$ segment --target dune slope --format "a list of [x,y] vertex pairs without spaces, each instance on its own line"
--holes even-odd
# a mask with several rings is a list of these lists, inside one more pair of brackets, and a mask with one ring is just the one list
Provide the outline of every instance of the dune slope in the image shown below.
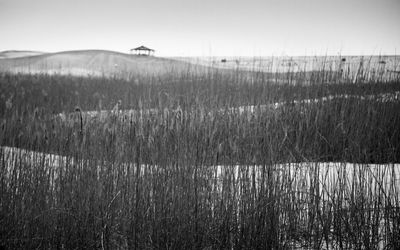
[[[127,77],[138,74],[160,74],[185,70],[190,66],[193,70],[193,66],[189,63],[176,60],[163,58],[133,55],[110,51],[102,50],[83,50],[79,51],[70,51],[54,53],[41,54],[33,56],[19,57],[0,59],[0,71],[4,71],[18,73],[37,73],[60,74],[68,74],[82,76],[116,76]],[[199,68],[199,65],[194,68]]]

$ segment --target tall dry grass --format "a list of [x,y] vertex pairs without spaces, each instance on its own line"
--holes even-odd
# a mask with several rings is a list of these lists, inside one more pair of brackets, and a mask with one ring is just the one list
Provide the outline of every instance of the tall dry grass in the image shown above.
[[[400,125],[399,98],[381,99],[378,94],[399,92],[398,79],[355,81],[334,71],[272,73],[213,70],[198,76],[190,73],[166,75],[162,77],[144,76],[128,81],[118,79],[69,77],[63,76],[2,74],[0,78],[1,96],[0,108],[1,120],[0,143],[1,147],[0,244],[6,248],[25,248],[178,249],[194,248],[198,249],[345,248],[395,248],[399,246],[400,223],[399,160]],[[72,110],[78,104],[83,111],[110,108],[121,98],[123,109],[136,109],[128,115],[110,112],[105,119],[90,118]],[[306,103],[299,100],[318,98],[336,96],[331,99]],[[65,121],[56,115],[61,112],[72,112]],[[282,103],[278,107],[260,108],[276,102]],[[327,168],[323,162],[340,162]],[[255,105],[253,110],[239,108],[247,105]],[[358,163],[350,166],[347,162]],[[367,95],[373,98],[360,98]]]

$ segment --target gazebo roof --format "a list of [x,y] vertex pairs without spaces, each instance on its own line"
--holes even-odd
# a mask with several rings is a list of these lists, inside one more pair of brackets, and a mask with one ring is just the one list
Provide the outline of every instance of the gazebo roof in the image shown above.
[[133,50],[137,51],[138,50],[153,51],[155,50],[148,48],[144,46],[139,46],[141,47],[138,47],[130,50],[132,51]]

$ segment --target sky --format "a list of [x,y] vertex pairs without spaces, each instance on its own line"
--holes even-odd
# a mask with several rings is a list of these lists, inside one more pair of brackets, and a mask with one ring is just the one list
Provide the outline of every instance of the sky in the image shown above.
[[144,45],[156,50],[157,56],[253,56],[310,55],[343,55],[400,54],[400,0],[176,0],[15,0],[0,0],[0,51],[9,50],[29,50],[51,52],[87,49],[103,49],[128,53],[129,49]]

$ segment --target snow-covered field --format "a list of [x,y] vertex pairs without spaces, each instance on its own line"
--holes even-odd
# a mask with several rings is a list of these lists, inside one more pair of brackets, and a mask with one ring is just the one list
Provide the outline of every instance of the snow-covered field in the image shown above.
[[[292,184],[292,190],[298,192],[307,192],[312,185],[319,185],[318,189],[322,198],[329,200],[331,195],[335,193],[337,189],[344,188],[351,192],[355,184],[358,188],[367,187],[385,196],[384,198],[400,199],[400,163],[380,164],[346,163],[344,162],[303,162],[301,163],[292,163],[276,164],[268,166],[254,166],[256,165],[242,166],[237,165],[229,166],[207,166],[201,167],[203,173],[208,173],[207,176],[212,177],[209,181],[211,182],[216,180],[219,184],[217,189],[221,188],[222,180],[228,178],[236,181],[245,180],[254,180],[257,185],[262,179],[264,174],[271,172],[276,175],[276,180],[282,183],[286,182]],[[50,174],[56,179],[60,170],[64,171],[75,164],[74,158],[70,157],[33,151],[11,147],[2,146],[0,152],[0,160],[2,164],[3,177],[7,179],[13,178],[24,170],[21,168],[37,168]],[[158,166],[152,166],[144,164],[140,168],[141,174],[145,171],[152,171]],[[126,168],[134,165],[129,163],[121,163],[118,167]]]
[[400,91],[396,91],[389,93],[383,93],[375,95],[367,95],[363,96],[355,95],[347,95],[349,94],[341,95],[332,95],[313,99],[309,99],[295,100],[289,103],[287,102],[278,102],[269,104],[257,105],[253,105],[234,107],[227,110],[231,111],[236,111],[240,113],[246,112],[253,113],[258,109],[262,111],[273,109],[276,109],[288,104],[311,104],[324,102],[329,101],[336,99],[354,99],[371,101],[382,102],[391,102],[400,100]]
[[398,56],[344,56],[296,56],[292,57],[281,55],[282,56],[262,57],[198,57],[176,58],[175,59],[186,61],[197,64],[216,67],[218,68],[250,70],[272,72],[296,72],[318,70],[336,70],[345,69],[354,73],[358,71],[360,67],[372,70],[375,72],[387,73],[388,70],[398,70],[400,61]]
[[[269,110],[274,110],[280,108],[285,105],[290,104],[296,105],[303,104],[313,104],[320,103],[337,99],[354,99],[371,101],[382,102],[389,102],[400,101],[400,91],[396,91],[394,92],[384,93],[373,95],[367,95],[363,96],[355,95],[335,95],[325,96],[320,98],[310,99],[295,100],[291,102],[279,102],[267,104],[253,105],[234,107],[219,110],[218,112],[223,113],[227,111],[230,112],[238,112],[239,114],[246,113],[253,113],[258,110],[262,112]],[[146,109],[138,110],[132,109],[116,110],[81,111],[82,118],[86,120],[95,119],[102,121],[111,115],[117,116],[121,119],[129,120],[134,117],[139,117],[142,115],[156,115],[160,112],[156,107],[151,109]],[[55,116],[63,121],[74,119],[77,114],[76,112],[74,113],[60,113]],[[163,113],[170,112],[174,113],[179,112],[179,108],[172,110],[167,109],[162,111]]]
[[[110,175],[110,168],[116,172],[111,175],[120,177],[120,173],[129,173],[128,168],[134,176],[138,176],[134,173],[139,169],[139,176],[147,177],[152,176],[162,176],[163,171],[168,171],[167,177],[174,172],[185,171],[186,177],[194,176],[196,172],[200,185],[206,185],[207,195],[216,202],[224,198],[224,193],[231,192],[235,200],[235,206],[239,208],[248,195],[249,191],[253,194],[260,194],[261,185],[269,185],[263,178],[273,178],[273,185],[277,187],[276,196],[276,201],[280,201],[284,204],[292,204],[289,211],[281,211],[282,215],[295,212],[298,219],[299,232],[306,230],[310,216],[309,212],[316,209],[314,202],[318,198],[318,210],[331,216],[334,212],[333,207],[342,214],[344,220],[353,214],[354,207],[362,207],[366,214],[373,211],[373,216],[377,216],[378,230],[374,231],[379,236],[378,249],[385,249],[386,237],[392,232],[393,222],[385,215],[387,207],[381,204],[400,204],[400,163],[376,164],[370,164],[339,162],[302,162],[300,163],[285,163],[262,166],[256,165],[192,166],[191,171],[186,168],[181,168],[143,164],[138,168],[133,163],[114,163],[99,165],[90,165],[92,171],[96,171],[95,176],[100,179],[103,171]],[[34,175],[45,177],[49,189],[58,190],[60,181],[59,177],[66,174],[69,170],[84,173],[85,159],[78,161],[73,157],[51,154],[12,147],[0,146],[0,174],[2,183],[10,188],[23,177],[29,182],[32,171],[36,171]],[[333,234],[319,243],[318,249],[340,249],[346,242],[346,237],[339,242],[334,236],[335,230],[332,223],[330,230]],[[297,239],[289,239],[286,246],[290,249],[312,249],[317,246],[305,245],[305,241],[301,237]],[[150,187],[148,196],[152,199],[154,193]],[[213,212],[216,203],[210,203],[210,207]],[[349,243],[347,250],[354,246],[354,241]],[[239,217],[240,208],[235,211]],[[327,217],[327,223],[331,220]],[[193,171],[196,167],[198,171]]]

